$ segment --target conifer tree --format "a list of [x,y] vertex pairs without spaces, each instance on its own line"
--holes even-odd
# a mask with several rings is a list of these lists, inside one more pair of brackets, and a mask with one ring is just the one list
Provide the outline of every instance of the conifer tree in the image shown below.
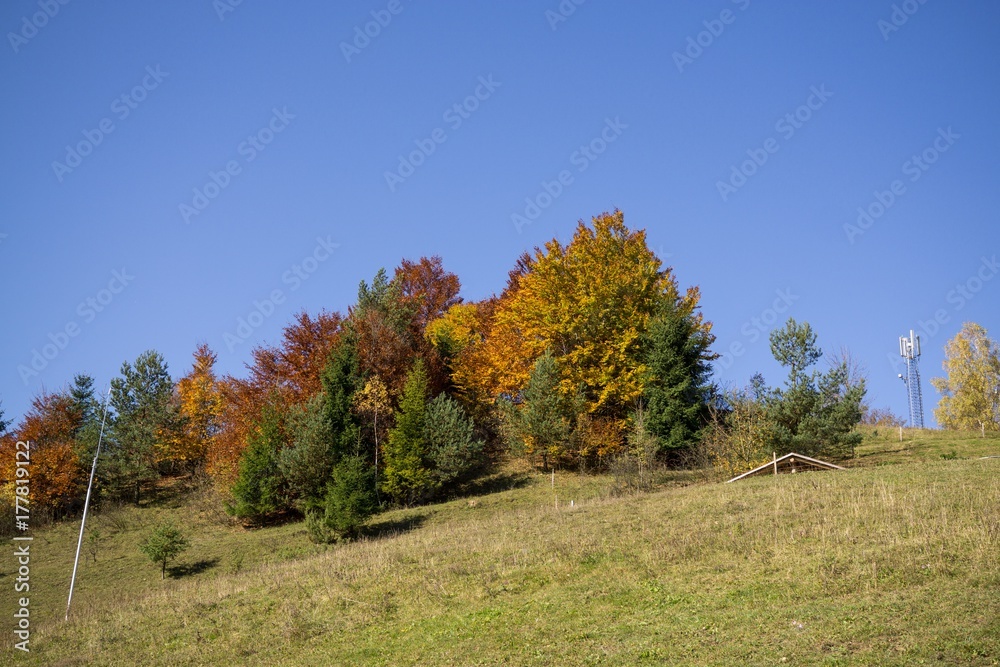
[[396,418],[396,425],[389,433],[385,454],[385,466],[382,489],[399,503],[410,504],[423,500],[433,488],[433,478],[425,460],[427,453],[427,446],[424,432],[428,390],[428,382],[423,361],[419,359],[414,363],[405,383]]

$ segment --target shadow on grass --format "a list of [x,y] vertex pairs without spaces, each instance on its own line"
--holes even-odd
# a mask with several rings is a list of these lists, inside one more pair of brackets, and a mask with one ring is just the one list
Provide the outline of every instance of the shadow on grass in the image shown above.
[[217,566],[221,558],[215,557],[208,559],[204,559],[191,563],[181,564],[167,567],[166,572],[172,578],[177,578],[197,575]]
[[519,489],[529,484],[531,477],[528,473],[514,472],[499,472],[493,474],[489,474],[470,481],[460,486],[450,498],[458,498],[485,496],[510,490]]
[[428,514],[413,514],[405,517],[375,521],[361,528],[359,532],[359,537],[376,540],[376,539],[391,538],[418,528],[424,524]]

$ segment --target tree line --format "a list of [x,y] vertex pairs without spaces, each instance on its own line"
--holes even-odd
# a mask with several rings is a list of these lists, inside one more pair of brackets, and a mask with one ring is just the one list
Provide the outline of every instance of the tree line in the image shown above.
[[[367,517],[383,506],[418,504],[449,496],[500,457],[519,456],[542,468],[601,469],[622,460],[683,464],[699,457],[735,471],[769,456],[793,451],[836,458],[850,456],[860,437],[854,429],[864,415],[865,382],[842,356],[823,372],[813,368],[823,356],[811,325],[793,320],[770,334],[773,355],[789,372],[783,387],[771,388],[757,375],[745,389],[725,390],[711,381],[713,326],[701,313],[698,287],[681,288],[674,273],[648,247],[644,231],[628,229],[619,210],[579,223],[569,244],[554,240],[518,258],[502,291],[478,302],[462,300],[458,276],[445,270],[440,257],[403,260],[391,275],[383,269],[359,285],[356,301],[345,312],[298,313],[276,344],[254,347],[245,377],[216,375],[216,354],[205,344],[198,345],[189,371],[174,382],[163,357],[153,349],[124,364],[111,384],[97,484],[100,498],[139,503],[161,477],[204,470],[221,493],[227,512],[248,524],[303,516],[314,539],[328,542],[352,536]],[[32,441],[32,497],[55,518],[77,511],[102,426],[103,407],[91,377],[79,374],[65,391],[40,394],[0,449],[0,497],[13,493],[13,442]],[[9,427],[0,410],[0,433]],[[949,401],[957,415],[961,401]]]

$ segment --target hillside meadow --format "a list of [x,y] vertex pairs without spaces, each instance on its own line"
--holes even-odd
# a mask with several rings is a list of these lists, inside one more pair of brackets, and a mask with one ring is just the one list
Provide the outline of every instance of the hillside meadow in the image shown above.
[[[392,511],[372,517],[361,540],[345,545],[313,545],[300,522],[247,531],[228,522],[211,490],[176,479],[146,506],[107,508],[92,518],[101,536],[94,557],[85,545],[71,619],[62,621],[78,522],[37,530],[32,548],[31,654],[14,651],[5,640],[0,663],[23,665],[722,665],[743,664],[1000,665],[1000,457],[1000,438],[939,431],[899,431],[870,429],[848,471],[763,477],[729,485],[702,474],[664,472],[654,494],[615,496],[612,477],[558,472],[552,477],[512,463],[465,489],[465,495],[436,505]],[[164,519],[182,525],[192,545],[168,570],[166,581],[135,545]],[[10,601],[14,570],[10,556],[0,560],[0,587]]]

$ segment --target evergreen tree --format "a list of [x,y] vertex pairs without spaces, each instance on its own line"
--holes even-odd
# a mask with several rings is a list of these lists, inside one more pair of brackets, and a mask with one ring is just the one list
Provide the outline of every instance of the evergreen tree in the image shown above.
[[547,468],[550,458],[555,461],[568,455],[570,429],[569,412],[566,401],[559,392],[560,376],[556,361],[550,350],[546,350],[535,362],[523,394],[523,406],[518,413],[519,430],[524,440],[526,450],[529,455],[539,453],[543,459],[543,465]]
[[248,440],[248,445],[240,460],[238,477],[231,491],[233,500],[227,507],[228,512],[238,518],[258,523],[268,515],[286,509],[285,484],[278,467],[279,453],[283,446],[285,438],[283,419],[279,409],[270,403],[263,409],[260,419]]
[[176,409],[172,402],[173,384],[163,358],[158,352],[151,350],[141,354],[133,365],[123,363],[120,377],[112,380],[110,401],[115,415],[112,424],[113,441],[109,443],[109,483],[113,491],[120,495],[130,495],[138,505],[142,488],[157,478],[158,449],[168,441],[179,426]]
[[329,421],[324,413],[325,397],[319,395],[310,400],[307,404],[292,409],[287,423],[292,445],[281,450],[278,456],[279,468],[295,498],[296,505],[301,509],[321,506],[334,464],[333,437]]
[[0,401],[0,437],[4,434],[12,422],[8,420],[4,420],[4,412],[2,406],[2,401]]
[[358,529],[370,515],[376,511],[377,505],[374,488],[373,468],[358,456],[349,455],[341,459],[333,473],[333,479],[328,485],[325,498],[324,519],[325,527],[333,533],[332,537],[337,540],[355,536]]
[[188,548],[189,542],[173,524],[167,523],[157,527],[138,548],[155,563],[161,565],[161,579],[165,579],[166,564]]
[[483,442],[476,439],[474,435],[474,423],[466,414],[461,405],[443,393],[428,403],[425,415],[424,434],[427,450],[427,457],[432,466],[432,475],[436,492],[442,490],[449,485],[466,477],[481,464],[481,456],[483,449]]
[[359,428],[351,409],[353,397],[361,382],[356,349],[349,331],[332,353],[322,377],[325,416],[329,426],[332,460],[334,464],[342,457],[350,453],[360,454],[359,449],[360,445]]
[[422,360],[418,359],[408,375],[400,402],[395,427],[390,430],[384,458],[385,462],[382,489],[398,502],[409,504],[423,500],[433,488],[434,483],[431,472],[426,464],[427,446],[424,429],[425,425],[428,389],[428,381]]
[[661,450],[675,451],[694,445],[708,420],[709,401],[712,395],[712,387],[709,381],[711,370],[708,361],[714,357],[708,349],[712,338],[692,315],[680,312],[673,303],[665,303],[660,312],[652,321],[644,339],[644,361],[649,370],[643,397],[646,404],[645,427],[659,439]]
[[773,443],[778,455],[794,451],[807,455],[840,458],[849,457],[863,438],[853,430],[862,418],[862,405],[866,391],[864,380],[850,381],[848,365],[842,360],[836,364],[824,375],[816,371],[807,374],[806,370],[823,356],[816,344],[816,336],[808,323],[797,324],[791,317],[784,328],[773,330],[770,337],[772,352],[778,361],[790,370],[784,389],[773,390],[767,398],[768,416],[773,435]]
[[[83,466],[89,466],[93,459],[100,436],[101,426],[103,415],[103,407],[95,395],[92,378],[85,374],[79,374],[74,377],[73,384],[70,388],[69,394],[72,400],[74,414],[77,421],[74,436],[76,452]],[[99,478],[103,481],[106,477],[102,474]]]

